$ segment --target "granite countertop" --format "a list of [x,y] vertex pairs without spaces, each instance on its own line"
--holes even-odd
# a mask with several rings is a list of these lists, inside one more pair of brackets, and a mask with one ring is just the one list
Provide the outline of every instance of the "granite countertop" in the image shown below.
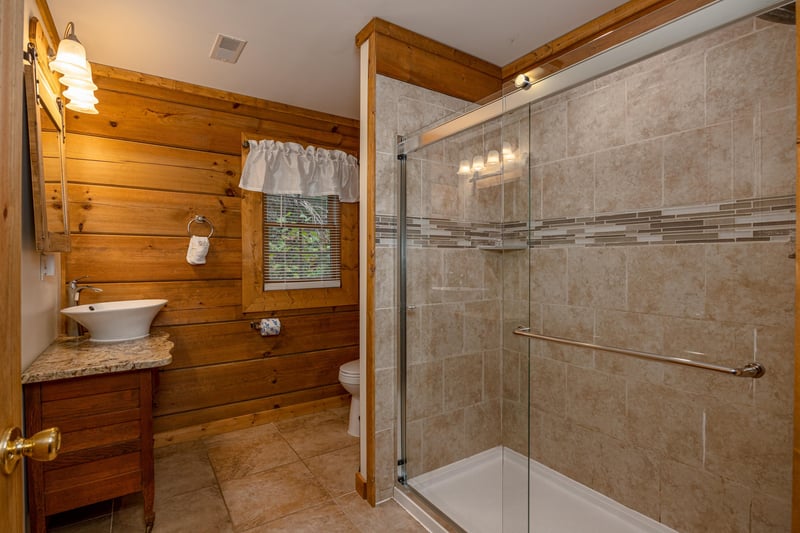
[[173,344],[167,332],[158,332],[144,338],[134,340],[108,343],[92,342],[88,336],[76,337],[59,337],[41,354],[33,362],[22,374],[22,383],[24,384],[109,373],[161,367],[167,365],[172,361],[171,351]]

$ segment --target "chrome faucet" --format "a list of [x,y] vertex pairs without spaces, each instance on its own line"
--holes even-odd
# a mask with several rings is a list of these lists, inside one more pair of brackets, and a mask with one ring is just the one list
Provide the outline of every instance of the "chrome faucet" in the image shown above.
[[[84,276],[72,280],[67,283],[68,289],[68,299],[66,307],[70,307],[79,305],[80,293],[85,290],[89,290],[93,292],[102,292],[103,289],[91,286],[90,285],[78,286],[78,282],[84,279],[88,278],[88,276]],[[85,331],[83,327],[74,320],[67,318],[66,335],[72,337],[76,337],[82,335]]]
[[68,282],[68,300],[67,307],[75,306],[79,305],[80,293],[84,290],[90,290],[93,292],[102,292],[103,289],[88,285],[82,286],[78,286],[78,282],[84,279],[88,278],[88,276],[82,276],[82,277],[74,279]]

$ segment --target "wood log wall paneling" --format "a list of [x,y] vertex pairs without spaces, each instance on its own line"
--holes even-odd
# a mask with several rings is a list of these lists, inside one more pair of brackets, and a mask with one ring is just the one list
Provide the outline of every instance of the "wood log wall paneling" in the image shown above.
[[[86,282],[103,289],[103,293],[82,292],[82,303],[139,298],[167,298],[170,302],[158,316],[153,326],[168,331],[175,343],[173,364],[161,370],[155,412],[155,432],[162,432],[344,394],[338,382],[338,366],[358,357],[358,311],[356,306],[288,311],[277,309],[256,316],[243,315],[241,303],[241,201],[238,183],[241,166],[241,132],[246,131],[283,141],[294,141],[358,154],[358,121],[95,64],[99,115],[67,114],[67,165],[72,252],[64,255],[65,280],[88,275]],[[206,265],[192,266],[184,261],[188,244],[187,223],[196,213],[209,217],[215,228]],[[249,321],[266,316],[280,316],[284,327],[280,336],[263,338],[250,328]],[[198,234],[205,231],[202,226],[192,225]]]

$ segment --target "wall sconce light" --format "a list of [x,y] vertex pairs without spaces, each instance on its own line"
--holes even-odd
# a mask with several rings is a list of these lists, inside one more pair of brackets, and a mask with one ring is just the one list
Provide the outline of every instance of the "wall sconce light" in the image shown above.
[[467,176],[472,176],[474,180],[498,175],[503,169],[503,165],[512,162],[517,158],[509,142],[503,142],[502,147],[502,165],[499,151],[493,149],[488,152],[485,158],[481,155],[477,155],[472,158],[472,162],[468,159],[461,160],[459,167],[458,175]]
[[94,83],[92,77],[91,66],[87,60],[85,49],[76,36],[73,22],[69,22],[65,30],[64,38],[60,41],[55,59],[50,62],[50,69],[61,74],[60,83],[68,87],[63,95],[70,100],[66,105],[67,109],[90,114],[97,114],[98,110],[94,106],[98,101],[94,94],[97,87]]

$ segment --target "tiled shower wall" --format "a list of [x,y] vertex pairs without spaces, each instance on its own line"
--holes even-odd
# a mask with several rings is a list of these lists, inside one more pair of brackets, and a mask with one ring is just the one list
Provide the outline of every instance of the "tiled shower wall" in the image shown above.
[[[459,299],[459,290],[444,290],[446,286],[461,287],[483,281],[484,272],[491,272],[483,264],[471,265],[459,251],[434,248],[430,253],[409,253],[409,261],[430,270],[431,278],[419,278],[409,295],[409,303],[417,301],[417,309],[408,316],[414,331],[408,338],[415,343],[415,351],[425,345],[427,351],[414,361],[410,374],[409,414],[412,418],[409,454],[415,455],[410,469],[419,469],[423,460],[429,465],[447,464],[452,457],[450,446],[454,434],[465,432],[468,406],[476,404],[475,395],[483,396],[483,378],[478,383],[482,390],[461,389],[454,380],[444,381],[444,365],[461,377],[478,370],[482,376],[483,353],[462,353],[464,324],[468,303]],[[380,231],[376,251],[375,293],[376,441],[376,482],[379,500],[391,497],[396,474],[396,436],[397,324],[396,230],[398,209],[397,186],[396,136],[399,132],[410,133],[464,108],[463,101],[378,75],[376,90],[376,223]],[[423,180],[421,176],[443,172],[444,148],[423,151],[409,158],[408,165],[409,183],[414,201],[409,204],[409,214],[420,218],[438,214],[449,207],[450,200],[436,194],[450,192],[432,180]],[[451,409],[460,410],[460,415],[450,420],[443,417],[445,404]],[[435,425],[434,438],[423,441],[421,431]],[[458,314],[459,318],[434,313],[434,306]],[[465,291],[483,297],[488,291]],[[489,302],[478,301],[468,305],[493,305]],[[499,407],[499,394],[495,394],[495,407]],[[424,460],[421,455],[423,446],[427,452]],[[458,347],[448,348],[446,343],[453,343]],[[429,417],[422,411],[431,408]],[[430,291],[434,285],[440,290]]]
[[[793,230],[795,207],[795,28],[752,19],[737,24],[531,107],[532,222],[529,252],[506,253],[506,272],[530,268],[531,328],[546,334],[735,366],[759,359],[768,370],[760,380],[740,379],[691,368],[647,362],[609,353],[534,342],[530,364],[532,458],[682,532],[735,531],[790,531],[790,509],[794,294]],[[518,340],[516,349],[525,354],[526,341]]]

